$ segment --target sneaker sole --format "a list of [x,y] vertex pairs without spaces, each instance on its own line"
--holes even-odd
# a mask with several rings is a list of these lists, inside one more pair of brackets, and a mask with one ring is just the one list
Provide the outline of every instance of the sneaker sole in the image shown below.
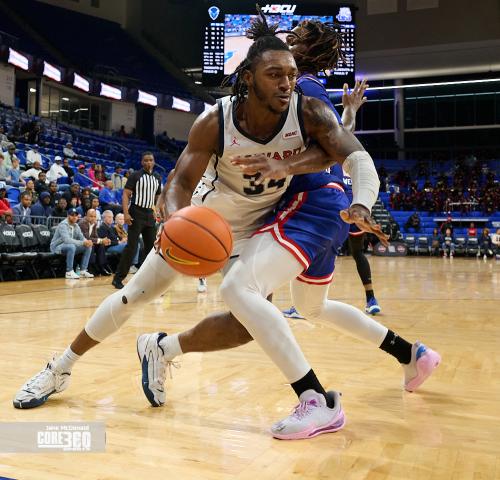
[[416,366],[417,372],[417,376],[408,382],[405,386],[405,390],[409,392],[414,392],[434,371],[438,367],[441,362],[441,356],[436,352],[432,350],[428,349],[425,355],[424,355],[417,361]]
[[318,428],[313,428],[300,432],[295,433],[293,434],[283,435],[271,432],[273,437],[277,439],[284,440],[295,440],[312,438],[322,434],[328,433],[332,433],[336,432],[340,430],[345,427],[346,420],[343,409],[332,422],[332,423],[324,427]]
[[286,318],[297,319],[304,319],[306,318],[302,316],[297,314],[284,314],[282,315]]
[[374,315],[381,312],[381,308],[377,306],[378,307],[373,306],[375,307],[365,308],[365,312],[369,314]]
[[[142,359],[139,349],[139,343],[141,339],[144,335],[141,335],[137,340],[137,352],[139,360],[141,364],[142,377],[141,382],[142,388],[145,395],[148,400],[153,407],[161,407],[164,403],[159,402],[155,400],[153,392],[149,388],[149,384],[148,369],[149,363],[144,354]],[[146,344],[146,348],[149,342],[149,338]]]
[[40,398],[35,398],[29,401],[30,402],[25,402],[14,400],[13,399],[13,404],[14,408],[19,409],[30,409],[38,407],[44,404],[52,394],[56,393],[56,390],[53,390],[53,391]]

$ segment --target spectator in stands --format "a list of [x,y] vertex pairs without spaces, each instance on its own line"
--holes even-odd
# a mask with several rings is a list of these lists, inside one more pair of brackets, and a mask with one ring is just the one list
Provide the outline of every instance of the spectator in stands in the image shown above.
[[41,155],[38,150],[38,144],[34,144],[31,149],[27,151],[26,156],[26,164],[29,168],[30,167],[37,161],[41,164],[42,164],[42,159]]
[[73,146],[71,142],[68,142],[63,150],[64,157],[67,158],[75,160],[81,158],[80,156],[76,154],[77,153],[73,150]]
[[122,167],[120,166],[116,166],[114,172],[111,176],[111,180],[113,184],[113,189],[116,190],[124,189],[126,182],[127,179],[122,176]]
[[74,178],[74,182],[78,183],[81,187],[85,187],[92,186],[93,182],[90,180],[86,174],[85,169],[85,165],[81,164],[78,166],[78,170]]
[[123,251],[127,243],[127,239],[120,239],[116,230],[113,224],[113,211],[107,210],[102,213],[102,222],[98,230],[99,237],[103,238],[107,238],[110,240],[110,244],[107,248],[107,252],[111,254],[122,254]]
[[33,125],[29,132],[27,136],[27,142],[28,144],[32,144],[43,145],[43,142],[41,138],[41,128],[39,124],[34,124],[36,125]]
[[5,182],[8,178],[8,173],[10,169],[6,167],[5,162],[4,156],[2,152],[0,152],[0,180],[1,180]]
[[40,172],[42,171],[41,164],[39,161],[35,161],[32,167],[32,168],[29,169],[21,173],[21,178],[22,178],[26,180],[29,178],[33,178],[31,179],[37,180]]
[[8,144],[11,143],[9,139],[5,133],[4,128],[4,127],[0,125],[0,149],[7,148]]
[[25,186],[25,182],[21,177],[21,173],[22,173],[19,166],[19,159],[15,157],[12,161],[12,167],[8,172],[7,179],[9,183],[13,186]]
[[[55,231],[54,236],[51,242],[50,247],[51,252],[66,255],[66,279],[93,278],[93,275],[87,270],[92,250],[92,240],[85,239],[80,228],[77,223],[78,219],[78,214],[74,208],[67,211],[67,218],[58,225]],[[81,261],[81,268],[79,276],[75,271],[73,267],[75,255],[80,253],[84,254]]]
[[414,212],[408,219],[405,225],[405,227],[408,231],[411,227],[417,234],[420,230],[421,226],[421,221],[420,217],[417,212]]
[[446,220],[441,226],[440,229],[441,233],[444,233],[448,229],[453,233],[452,217],[449,215]]
[[473,222],[471,222],[469,227],[467,231],[467,235],[470,237],[476,237],[477,235],[477,230]]
[[6,188],[4,186],[0,187],[0,217],[4,217],[7,212],[12,213],[10,203],[7,197],[7,192]]
[[14,123],[12,128],[8,136],[11,141],[23,141],[26,139],[22,131],[21,124],[19,120],[16,120]]
[[434,255],[439,256],[440,247],[441,243],[441,237],[437,228],[434,228],[431,240],[431,254]]
[[451,229],[447,228],[445,231],[444,235],[442,237],[442,245],[441,245],[443,252],[443,257],[446,258],[449,252],[450,259],[454,257],[455,248],[454,237]]
[[490,232],[488,228],[484,228],[481,235],[479,239],[479,247],[477,255],[479,257],[483,254],[483,259],[485,260],[489,257],[493,257],[494,254],[492,240],[490,236]]
[[72,198],[76,197],[77,201],[77,207],[81,202],[81,194],[80,185],[75,182],[71,184],[70,189],[66,191],[63,195],[63,196],[67,201],[68,205],[68,209],[72,201]]
[[52,212],[51,217],[61,218],[65,218],[67,215],[67,202],[66,198],[62,197],[60,198],[59,198]]
[[67,174],[66,171],[62,165],[62,157],[58,156],[57,155],[54,159],[54,163],[52,164],[50,168],[47,176],[49,181],[55,181],[57,182],[59,178],[67,178]]
[[96,212],[92,209],[88,209],[84,218],[79,221],[78,224],[85,238],[92,241],[93,247],[93,252],[89,264],[100,274],[107,276],[111,275],[112,273],[107,261],[106,252],[105,247],[110,245],[111,241],[107,238],[99,238],[97,231],[98,230]]
[[[125,222],[124,213],[118,213],[115,217],[115,228],[118,235],[120,241],[126,240],[128,243],[128,226]],[[135,255],[132,261],[132,264],[129,270],[129,273],[134,274],[139,270],[137,266],[139,262],[140,248],[140,244],[139,244]]]
[[50,195],[50,205],[53,209],[55,207],[57,200],[60,196],[58,192],[58,186],[56,182],[49,182],[48,189],[48,191]]
[[97,197],[93,197],[91,200],[91,209],[92,207],[95,211],[96,209],[97,219],[99,223],[101,220],[101,208],[99,200]]
[[15,145],[12,143],[10,143],[7,148],[7,152],[4,153],[4,162],[5,166],[9,171],[11,167],[12,169],[12,160],[13,158],[17,158]]
[[91,199],[89,198],[83,198],[79,207],[76,208],[80,216],[83,217],[85,216],[87,211],[90,209],[91,209]]
[[31,218],[31,212],[32,196],[26,191],[21,194],[20,199],[20,203],[16,205],[12,208],[12,212],[14,223],[19,224],[24,224],[29,225],[32,223]]
[[500,260],[500,228],[498,228],[495,234],[492,235],[492,242],[495,253],[497,259]]
[[125,126],[123,125],[121,125],[120,129],[117,133],[117,136],[123,138],[129,137],[125,131]]
[[37,199],[38,201],[38,196],[39,196],[35,189],[35,184],[34,179],[30,178],[26,180],[25,190],[23,191],[30,193],[32,198],[32,203],[36,203]]
[[73,179],[75,175],[75,173],[73,169],[69,164],[69,162],[68,158],[64,158],[63,161],[63,167],[66,173],[66,175],[70,180],[71,184],[73,181]]
[[35,190],[39,196],[42,191],[47,191],[49,182],[48,182],[46,173],[43,171],[41,171],[38,176],[38,178],[35,183]]
[[104,210],[111,210],[114,215],[121,212],[122,206],[118,202],[116,195],[116,193],[113,189],[113,183],[110,179],[105,182],[104,188],[100,191],[99,196],[99,200],[101,205]]
[[90,188],[86,187],[82,189],[81,190],[81,200],[88,199],[90,202],[93,198],[97,198]]
[[49,218],[52,214],[53,209],[51,205],[50,206],[51,196],[48,191],[43,191],[45,192],[41,192],[38,202],[34,204],[31,208],[31,217],[41,217],[33,223],[42,223],[39,221],[43,218]]
[[95,187],[99,189],[102,189],[107,179],[103,168],[102,165],[96,165],[94,174],[95,176],[95,183],[96,181]]

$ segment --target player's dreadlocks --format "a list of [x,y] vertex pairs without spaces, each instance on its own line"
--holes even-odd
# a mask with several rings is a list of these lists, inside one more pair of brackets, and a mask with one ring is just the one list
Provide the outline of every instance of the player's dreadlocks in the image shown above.
[[244,100],[248,92],[248,88],[242,77],[245,70],[254,70],[255,64],[265,51],[272,50],[282,50],[289,51],[288,45],[275,35],[281,32],[277,31],[278,25],[268,25],[266,18],[258,4],[256,6],[258,14],[258,18],[254,20],[246,33],[247,38],[252,39],[254,42],[249,49],[246,57],[237,68],[234,73],[225,78],[221,86],[228,86],[235,76],[235,81],[232,88],[232,95],[236,97],[236,102],[239,103]]
[[300,24],[301,28],[299,32],[288,32],[292,35],[296,37],[290,44],[299,43],[299,42],[305,46],[304,52],[294,51],[294,57],[298,68],[301,73],[309,72],[315,74],[320,71],[329,70],[333,69],[337,64],[340,59],[345,64],[345,57],[342,51],[343,45],[343,38],[340,32],[336,31],[336,24],[332,23],[323,23],[319,21],[307,20]]

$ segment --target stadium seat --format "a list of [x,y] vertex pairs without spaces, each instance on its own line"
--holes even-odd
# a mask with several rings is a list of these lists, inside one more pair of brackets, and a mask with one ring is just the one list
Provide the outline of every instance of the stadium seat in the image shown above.
[[477,255],[479,251],[479,246],[478,239],[475,237],[468,237],[467,242],[466,252],[467,256]]
[[410,254],[415,254],[416,252],[416,240],[414,235],[406,235],[405,240],[406,245]]
[[455,254],[458,255],[465,255],[466,253],[467,245],[467,241],[466,237],[462,236],[459,236],[455,237]]
[[429,240],[427,236],[420,236],[419,235],[416,249],[416,253],[419,254],[425,254],[430,255],[431,251]]

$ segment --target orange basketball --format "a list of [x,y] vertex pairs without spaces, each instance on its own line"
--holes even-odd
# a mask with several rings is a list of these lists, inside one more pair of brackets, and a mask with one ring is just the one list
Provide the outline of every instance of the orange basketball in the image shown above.
[[182,209],[173,214],[164,225],[161,237],[161,249],[163,256],[172,268],[186,275],[201,277],[210,275],[218,271],[225,265],[232,251],[233,243],[231,229],[228,223],[215,211],[206,207],[190,206]]

